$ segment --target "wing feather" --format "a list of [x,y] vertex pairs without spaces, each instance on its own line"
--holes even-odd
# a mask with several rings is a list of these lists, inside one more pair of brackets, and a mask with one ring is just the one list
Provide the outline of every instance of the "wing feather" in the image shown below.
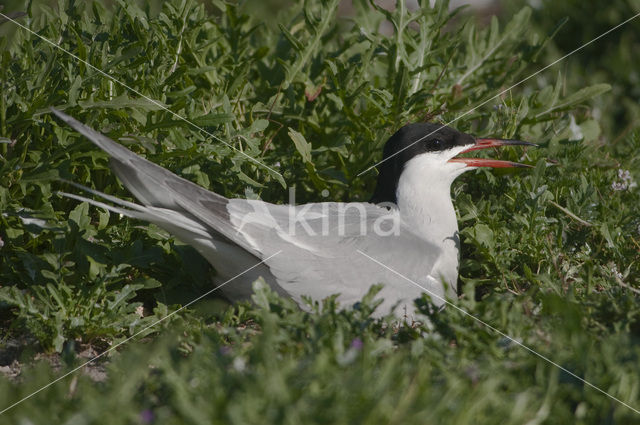
[[[388,311],[397,303],[413,312],[413,300],[421,295],[424,291],[392,272],[376,264],[359,252],[361,251],[394,269],[441,297],[446,295],[440,278],[433,275],[434,266],[442,254],[441,248],[415,234],[402,222],[398,212],[367,203],[359,203],[357,208],[348,208],[353,204],[331,203],[322,203],[293,206],[274,205],[260,201],[232,199],[228,205],[231,221],[253,249],[266,254],[282,251],[280,255],[271,258],[267,264],[281,287],[299,302],[304,294],[319,301],[331,294],[340,294],[338,300],[347,304],[355,303],[362,298],[373,284],[381,283],[385,285],[379,296],[385,300],[379,311]],[[384,227],[384,222],[397,224],[397,228],[390,226]]]

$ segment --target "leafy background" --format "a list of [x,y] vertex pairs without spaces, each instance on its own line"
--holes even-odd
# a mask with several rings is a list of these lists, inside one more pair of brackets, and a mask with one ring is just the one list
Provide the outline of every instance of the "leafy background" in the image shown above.
[[[54,105],[157,163],[225,196],[258,197],[273,202],[287,202],[289,188],[294,188],[297,202],[368,199],[375,184],[376,170],[357,176],[380,159],[380,148],[397,127],[416,121],[454,122],[455,128],[483,136],[514,137],[539,143],[540,149],[496,152],[492,156],[533,164],[531,172],[478,171],[461,177],[453,187],[463,240],[459,306],[638,410],[638,365],[640,324],[638,268],[640,231],[637,187],[639,150],[637,68],[638,22],[634,22],[486,104],[490,98],[640,10],[636,1],[597,2],[608,13],[592,14],[578,2],[506,2],[492,18],[466,10],[451,11],[445,1],[413,12],[401,2],[393,12],[361,0],[346,8],[337,1],[295,1],[280,10],[251,2],[62,2],[9,2],[3,12],[26,12],[17,21],[94,66],[90,67],[10,22],[0,22],[0,246],[0,366],[6,378],[0,378],[1,410],[97,354],[142,330],[137,339],[112,351],[85,372],[71,375],[3,414],[8,423],[570,423],[635,423],[638,414],[452,308],[435,313],[426,299],[419,302],[431,325],[397,326],[391,319],[371,320],[372,297],[355,306],[337,306],[331,298],[306,314],[257,283],[254,303],[229,306],[221,299],[205,300],[149,329],[145,328],[210,289],[213,270],[194,251],[153,225],[126,219],[56,195],[57,190],[74,191],[66,179],[127,199],[132,198],[108,169],[107,157],[80,136],[51,117],[47,109]],[[204,129],[196,128],[132,91],[136,90]],[[241,152],[272,167],[277,173],[250,161]],[[393,25],[390,34],[378,31],[385,20]]]

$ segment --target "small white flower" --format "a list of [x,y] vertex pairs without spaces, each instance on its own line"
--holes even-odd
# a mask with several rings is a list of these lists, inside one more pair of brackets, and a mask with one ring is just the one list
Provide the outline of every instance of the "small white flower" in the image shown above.
[[616,265],[612,265],[610,270],[613,275],[619,279],[622,279],[623,277],[622,273],[619,272]]
[[144,307],[142,306],[137,306],[135,309],[135,314],[142,318],[144,317]]
[[615,182],[612,182],[611,186],[614,191],[622,191],[627,189],[627,185],[625,183],[621,182],[613,181]]
[[630,172],[627,170],[622,169],[618,169],[618,178],[622,181],[616,181],[612,182],[611,186],[614,191],[621,191],[631,189],[636,187],[637,183],[633,179]]
[[584,136],[581,127],[577,124],[573,115],[571,115],[570,118],[570,123],[569,127],[571,134],[568,139],[571,141],[583,140]]
[[631,176],[629,171],[627,170],[619,169],[618,172],[618,177],[624,181],[625,182],[631,180]]
[[236,357],[233,361],[232,365],[235,370],[239,372],[240,372],[244,371],[246,367],[246,363],[244,359],[240,357]]

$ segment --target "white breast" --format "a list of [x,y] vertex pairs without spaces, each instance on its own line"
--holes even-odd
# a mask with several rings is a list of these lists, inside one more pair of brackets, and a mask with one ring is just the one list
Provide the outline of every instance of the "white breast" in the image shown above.
[[432,279],[443,280],[448,285],[447,294],[452,297],[456,296],[459,258],[459,240],[457,220],[450,193],[451,184],[456,177],[466,170],[464,164],[447,162],[447,158],[441,153],[425,153],[414,158],[407,162],[399,180],[396,195],[401,217],[416,234],[435,245],[442,248],[441,253],[430,275]]

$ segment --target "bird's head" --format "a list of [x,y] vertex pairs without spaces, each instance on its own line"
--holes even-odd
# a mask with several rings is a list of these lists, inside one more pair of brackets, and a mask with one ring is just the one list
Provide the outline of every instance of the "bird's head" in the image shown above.
[[427,178],[435,178],[445,183],[448,187],[455,178],[464,172],[479,167],[503,168],[512,167],[529,167],[526,165],[507,161],[478,158],[468,158],[458,157],[460,154],[476,150],[513,145],[535,146],[535,144],[512,139],[477,138],[440,124],[426,123],[417,123],[407,125],[398,130],[386,143],[383,152],[383,159],[379,166],[379,174],[376,190],[370,202],[376,203],[387,202],[396,203],[396,194],[400,178],[403,172],[408,169],[417,170],[424,170],[425,185],[434,184]]

